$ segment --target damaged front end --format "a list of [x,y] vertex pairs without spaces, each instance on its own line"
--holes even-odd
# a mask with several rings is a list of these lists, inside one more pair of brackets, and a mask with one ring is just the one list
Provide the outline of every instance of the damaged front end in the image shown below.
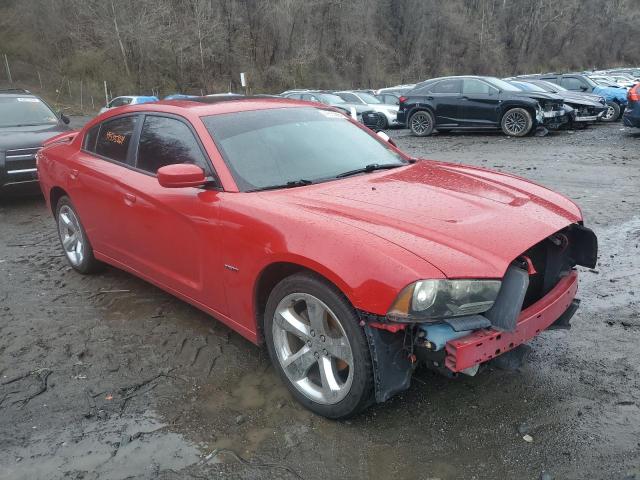
[[[576,266],[595,267],[597,259],[597,238],[591,230],[579,224],[573,224],[551,235],[525,251],[511,262],[502,280],[449,280],[417,282],[404,289],[386,317],[360,312],[361,323],[366,333],[374,366],[376,401],[382,402],[409,387],[413,371],[419,362],[449,377],[461,373],[474,376],[481,364],[513,350],[546,329],[571,327],[569,322],[580,302],[575,297],[578,284]],[[424,306],[422,317],[414,311]]]

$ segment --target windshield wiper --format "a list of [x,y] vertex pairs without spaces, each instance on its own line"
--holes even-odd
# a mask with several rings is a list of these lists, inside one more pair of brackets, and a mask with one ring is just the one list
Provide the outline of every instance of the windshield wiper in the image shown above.
[[403,166],[402,164],[381,164],[373,163],[361,168],[345,172],[339,174],[334,178],[341,178],[350,176],[355,175],[361,173],[367,173],[372,172],[377,170],[390,169]]
[[254,189],[248,191],[259,191],[279,189],[299,187],[313,184],[313,181],[306,179],[295,180],[289,181],[283,184],[275,185],[268,186]]

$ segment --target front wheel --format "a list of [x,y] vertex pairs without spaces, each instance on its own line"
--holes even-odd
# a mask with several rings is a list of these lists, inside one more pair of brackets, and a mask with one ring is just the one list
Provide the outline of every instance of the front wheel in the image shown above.
[[533,126],[533,121],[530,113],[526,109],[520,108],[514,108],[507,111],[502,118],[501,127],[504,134],[515,137],[523,137],[530,133]]
[[283,279],[270,294],[265,311],[264,332],[268,350],[273,364],[289,390],[298,401],[313,412],[332,419],[346,418],[355,415],[369,406],[373,398],[373,369],[367,342],[363,329],[359,325],[357,316],[352,306],[340,291],[319,277],[311,274],[301,273]]
[[607,102],[606,109],[602,117],[601,117],[603,122],[611,122],[615,121],[619,118],[620,114],[620,107],[618,103],[611,101],[612,102]]
[[430,135],[433,131],[434,127],[434,122],[433,117],[430,112],[426,111],[418,111],[411,116],[409,122],[409,127],[413,135],[418,136],[426,136]]

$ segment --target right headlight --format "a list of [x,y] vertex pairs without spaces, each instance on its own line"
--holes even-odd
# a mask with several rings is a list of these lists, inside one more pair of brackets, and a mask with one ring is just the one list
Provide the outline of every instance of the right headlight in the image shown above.
[[411,284],[402,290],[387,313],[387,317],[392,321],[405,322],[424,322],[435,321],[447,318],[477,314],[485,312],[493,306],[501,286],[501,280],[470,279],[472,280],[422,280]]

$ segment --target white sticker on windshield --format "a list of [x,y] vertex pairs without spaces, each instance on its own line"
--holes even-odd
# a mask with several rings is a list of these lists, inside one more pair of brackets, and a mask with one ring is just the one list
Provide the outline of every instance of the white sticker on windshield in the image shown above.
[[345,115],[342,114],[338,112],[323,110],[319,110],[321,114],[328,118],[337,118],[346,119]]
[[31,97],[19,97],[18,96],[17,101],[22,102],[39,103],[40,101],[39,99]]

